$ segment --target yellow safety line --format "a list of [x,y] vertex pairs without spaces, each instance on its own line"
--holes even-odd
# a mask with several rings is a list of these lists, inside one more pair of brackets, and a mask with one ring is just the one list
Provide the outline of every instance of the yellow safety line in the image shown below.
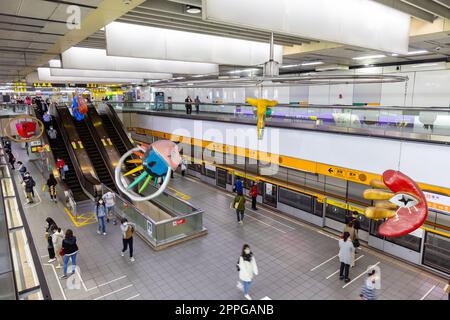
[[429,232],[437,234],[445,237],[450,238],[450,234],[448,233],[436,230],[423,226],[421,226],[421,228]]
[[191,197],[190,196],[179,191],[171,187],[167,187],[171,190],[175,192],[177,196],[181,197],[182,199],[187,200],[191,199]]

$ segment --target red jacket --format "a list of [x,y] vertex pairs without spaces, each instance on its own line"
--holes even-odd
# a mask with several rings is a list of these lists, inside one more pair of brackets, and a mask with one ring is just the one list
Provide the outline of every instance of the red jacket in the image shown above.
[[257,186],[255,185],[251,187],[250,190],[250,196],[253,197],[257,197],[258,193]]
[[62,169],[64,167],[65,163],[63,159],[60,159],[62,160],[59,160],[56,162],[56,166],[58,169]]

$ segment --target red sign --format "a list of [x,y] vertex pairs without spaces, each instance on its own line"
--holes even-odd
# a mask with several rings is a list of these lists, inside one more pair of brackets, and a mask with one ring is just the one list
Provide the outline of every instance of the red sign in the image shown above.
[[173,222],[174,227],[175,226],[180,225],[185,223],[187,221],[184,219],[180,219],[178,220]]

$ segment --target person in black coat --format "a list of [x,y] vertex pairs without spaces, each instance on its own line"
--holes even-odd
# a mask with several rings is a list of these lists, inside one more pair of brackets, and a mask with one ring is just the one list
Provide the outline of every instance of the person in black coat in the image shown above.
[[56,259],[52,238],[53,232],[58,228],[55,222],[52,218],[48,217],[46,220],[47,224],[45,231],[46,236],[48,245],[48,249],[49,257],[48,263],[52,263],[52,262],[56,261]]
[[60,277],[63,279],[68,277],[67,271],[68,267],[68,263],[71,258],[72,262],[72,274],[74,274],[76,269],[76,259],[78,251],[78,247],[76,242],[76,238],[73,234],[73,231],[70,229],[68,229],[65,234],[65,237],[62,242],[62,248],[64,256],[63,261],[64,259],[64,269],[63,267],[64,274]]
[[185,100],[186,115],[187,114],[191,114],[192,112],[192,100],[189,95]]

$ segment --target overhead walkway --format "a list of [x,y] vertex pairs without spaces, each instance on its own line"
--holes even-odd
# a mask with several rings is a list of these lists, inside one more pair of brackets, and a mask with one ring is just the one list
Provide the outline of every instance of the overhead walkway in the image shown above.
[[[316,105],[281,105],[272,108],[266,118],[266,127],[288,128],[359,135],[440,143],[450,143],[450,108],[435,108],[366,106],[344,106],[336,105],[332,106]],[[163,103],[135,102],[107,102],[117,110],[115,111],[125,113],[129,112],[173,117],[246,124],[256,124],[256,114],[253,107],[245,104],[234,104],[204,103],[200,104],[200,113],[195,113],[195,103],[192,104],[193,110],[192,114],[187,115],[184,102]]]

